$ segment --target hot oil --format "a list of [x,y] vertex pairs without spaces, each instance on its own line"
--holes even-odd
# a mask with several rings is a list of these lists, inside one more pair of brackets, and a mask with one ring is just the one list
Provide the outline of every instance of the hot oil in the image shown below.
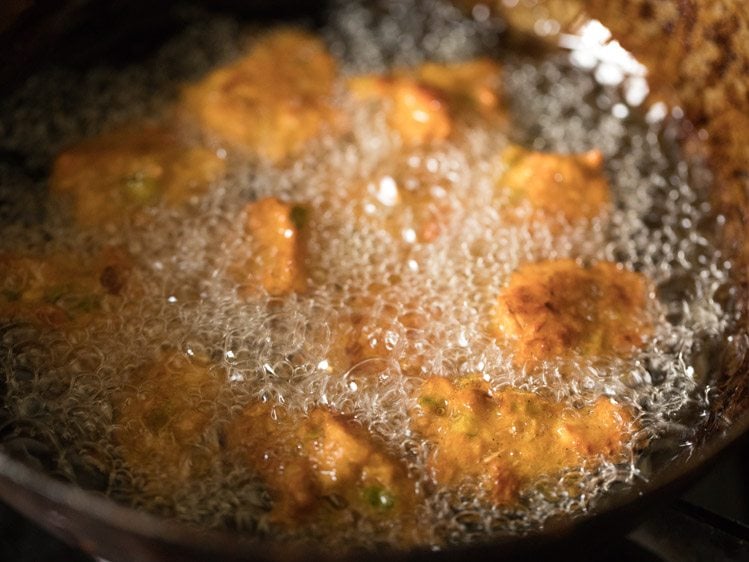
[[[229,175],[208,195],[179,210],[156,208],[143,224],[96,233],[73,228],[65,206],[49,198],[45,222],[33,229],[9,223],[3,230],[3,250],[94,254],[103,243],[124,245],[134,257],[138,296],[108,306],[106,329],[92,327],[56,332],[15,324],[1,328],[3,367],[8,377],[2,438],[10,451],[35,459],[49,472],[132,505],[204,526],[265,533],[268,496],[254,475],[217,457],[208,477],[196,478],[174,495],[145,494],[145,483],[123,462],[113,436],[115,396],[164,351],[172,348],[222,367],[226,376],[208,432],[215,432],[246,404],[260,399],[302,413],[320,404],[353,415],[399,455],[426,493],[419,518],[432,545],[468,542],[496,534],[520,533],[540,527],[551,516],[580,513],[594,506],[607,490],[648,476],[647,465],[634,446],[654,439],[684,441],[689,432],[683,412],[707,407],[697,390],[704,377],[706,344],[729,327],[715,295],[726,283],[729,266],[698,225],[704,225],[711,212],[705,198],[709,179],[699,162],[683,161],[677,142],[678,118],[662,119],[629,105],[617,88],[605,87],[559,54],[540,61],[509,53],[503,59],[505,93],[514,123],[511,134],[481,126],[466,129],[458,140],[432,149],[405,151],[389,133],[382,117],[357,106],[341,90],[339,102],[355,124],[352,136],[319,140],[287,170],[229,155]],[[634,409],[641,429],[632,437],[630,462],[571,470],[525,493],[518,507],[494,509],[471,494],[429,488],[425,468],[427,447],[412,430],[408,414],[421,375],[457,376],[479,374],[495,389],[511,385],[589,404],[603,393]],[[657,328],[646,348],[631,360],[612,360],[605,366],[584,359],[525,373],[513,366],[511,354],[486,333],[486,317],[509,275],[523,263],[560,257],[617,261],[648,276],[657,299],[652,309]],[[205,15],[148,62],[120,73],[98,68],[82,76],[66,70],[34,78],[0,109],[4,147],[23,153],[31,164],[48,161],[62,146],[117,123],[164,114],[180,85],[241,52],[245,38],[236,23]],[[458,60],[495,51],[498,31],[491,22],[470,20],[445,3],[419,2],[408,6],[395,2],[376,12],[359,3],[345,3],[321,31],[347,73],[374,71],[429,60]],[[492,201],[501,164],[497,156],[510,140],[540,150],[572,152],[598,147],[604,152],[616,204],[611,217],[561,230],[529,219],[509,225]],[[306,236],[312,290],[282,299],[264,296],[242,297],[228,274],[246,202],[269,194],[309,206]],[[395,153],[412,172],[442,190],[452,217],[436,240],[423,244],[405,229],[393,234],[359,219],[351,188],[376,176]],[[338,326],[361,296],[372,298],[372,338],[385,339],[390,354],[339,370],[331,361]],[[372,530],[364,520],[343,529],[308,528],[283,533],[299,538],[314,536],[335,544],[376,544],[398,533],[391,529]],[[427,318],[414,328],[414,314]]]

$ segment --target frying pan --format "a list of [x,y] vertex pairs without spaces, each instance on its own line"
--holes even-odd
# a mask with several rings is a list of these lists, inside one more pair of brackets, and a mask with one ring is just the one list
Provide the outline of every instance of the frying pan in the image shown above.
[[[746,313],[748,247],[744,244],[748,204],[743,198],[749,179],[749,158],[741,160],[749,144],[749,133],[722,134],[716,123],[732,110],[749,115],[749,93],[743,105],[734,98],[722,112],[685,89],[675,58],[655,79],[656,95],[682,101],[695,130],[701,127],[711,132],[706,148],[716,179],[711,197],[714,208],[726,218],[722,231],[722,247],[733,260],[734,292],[726,296],[731,308],[739,317],[734,335],[719,356],[712,357],[713,393],[708,421],[694,438],[694,448],[660,458],[655,455],[652,479],[608,494],[593,511],[577,517],[549,522],[544,529],[527,535],[438,551],[426,550],[334,553],[306,545],[299,547],[265,542],[227,532],[201,530],[124,507],[105,497],[59,481],[0,451],[0,498],[65,541],[110,561],[211,560],[308,560],[379,559],[385,556],[394,560],[472,559],[509,557],[576,556],[602,545],[605,537],[624,532],[636,523],[639,517],[700,475],[719,454],[749,434],[749,364]],[[57,3],[56,7],[13,0],[0,9],[0,51],[5,59],[0,66],[0,89],[6,93],[21,83],[23,77],[43,64],[88,65],[105,59],[113,64],[134,62],[179,27],[170,17],[167,3],[148,3],[142,0],[92,5],[85,1]],[[626,1],[588,1],[589,10],[620,33],[623,44],[647,61],[663,66],[668,63],[648,55],[648,42],[660,34],[664,45],[687,41],[688,33],[700,27],[699,12],[691,2],[663,1],[670,6],[679,6],[673,19],[659,27],[657,14],[643,7],[635,16],[652,23],[636,33],[631,21],[617,19],[629,9]],[[211,2],[211,9],[229,10],[238,17],[282,19],[301,16],[315,20],[324,8],[317,2]],[[729,18],[748,27],[749,14],[740,4],[725,0]],[[717,34],[719,47],[727,50],[732,47]],[[24,169],[24,173],[43,175],[43,170]],[[4,158],[18,158],[11,154],[0,154]],[[731,80],[730,74],[717,79]],[[702,81],[715,79],[707,74]]]

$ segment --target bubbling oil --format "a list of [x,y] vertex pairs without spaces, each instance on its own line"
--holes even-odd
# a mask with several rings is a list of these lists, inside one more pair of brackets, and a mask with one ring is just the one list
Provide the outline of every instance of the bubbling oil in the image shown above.
[[[595,506],[608,490],[648,475],[634,444],[688,434],[682,412],[706,406],[697,389],[704,378],[706,345],[730,327],[716,296],[727,283],[729,267],[703,227],[711,216],[706,198],[709,176],[699,162],[685,161],[677,145],[678,118],[654,119],[557,53],[539,61],[511,53],[503,54],[504,86],[513,121],[512,139],[500,130],[471,126],[461,140],[404,154],[381,117],[356,106],[341,93],[339,102],[355,124],[350,138],[321,138],[288,169],[230,156],[230,173],[210,193],[182,209],[154,208],[147,220],[101,234],[76,228],[63,204],[45,195],[43,169],[63,146],[119,123],[164,115],[180,84],[241,53],[248,32],[233,20],[185,12],[191,24],[149,61],[118,72],[102,67],[83,73],[59,69],[36,76],[0,106],[1,147],[23,156],[22,174],[12,162],[0,165],[1,193],[25,189],[33,201],[6,198],[1,251],[94,254],[102,244],[122,244],[135,259],[134,282],[142,294],[108,309],[106,330],[83,327],[56,333],[17,323],[0,326],[0,360],[7,378],[0,436],[6,449],[54,475],[141,509],[206,527],[264,534],[268,494],[248,469],[229,465],[217,458],[210,477],[197,478],[171,497],[144,493],[145,483],[122,461],[114,436],[113,396],[165,348],[208,358],[228,372],[210,426],[218,428],[249,401],[264,400],[301,413],[321,404],[353,415],[402,458],[418,482],[426,484],[427,445],[412,432],[408,414],[421,375],[459,376],[479,373],[496,389],[509,385],[590,404],[603,393],[632,408],[642,429],[632,437],[630,462],[572,469],[524,493],[518,506],[490,507],[469,490],[427,492],[419,513],[433,547],[538,529],[550,517],[579,514]],[[548,363],[535,373],[519,372],[508,354],[483,328],[491,305],[510,274],[522,263],[562,257],[617,261],[646,275],[653,283],[655,331],[647,346],[633,358],[600,364],[578,359],[563,369]],[[363,2],[344,2],[320,31],[347,73],[374,72],[430,60],[450,61],[497,52],[498,22],[472,20],[445,2],[390,2],[376,11]],[[572,152],[598,147],[604,152],[615,204],[611,216],[561,230],[529,219],[509,226],[493,205],[500,150],[512,140],[540,150]],[[283,299],[260,296],[242,299],[228,274],[234,249],[227,241],[241,229],[240,210],[248,201],[270,195],[307,204],[314,216],[306,233],[313,290]],[[442,190],[453,213],[442,235],[427,245],[417,240],[398,253],[393,234],[355,221],[349,186],[370,177],[395,153]],[[375,283],[379,288],[371,310],[374,318],[387,318],[387,334],[391,357],[374,360],[376,375],[362,373],[362,364],[337,373],[328,360],[336,339],[331,329]],[[372,529],[365,520],[338,530],[309,527],[287,533],[294,538],[314,538],[338,545],[372,545],[395,539],[395,529]],[[431,319],[414,330],[401,320],[414,312]],[[43,221],[29,219],[21,205],[45,209]],[[405,359],[419,365],[420,373],[402,372]]]

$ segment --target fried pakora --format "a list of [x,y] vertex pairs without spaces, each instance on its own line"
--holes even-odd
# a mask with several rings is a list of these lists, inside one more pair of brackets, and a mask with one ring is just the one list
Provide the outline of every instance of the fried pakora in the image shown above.
[[268,159],[277,164],[298,153],[307,142],[321,133],[325,125],[335,121],[336,113],[331,102],[337,73],[337,65],[321,40],[313,35],[298,29],[282,28],[264,35],[255,42],[247,55],[233,63],[214,71],[202,80],[186,89],[183,98],[183,105],[187,113],[193,117],[208,131],[217,135],[232,144]]
[[173,493],[189,482],[209,473],[219,452],[218,437],[211,424],[214,418],[219,391],[226,376],[223,370],[213,365],[204,357],[190,357],[175,351],[165,353],[151,365],[134,373],[127,386],[117,394],[114,406],[116,428],[114,434],[121,455],[126,464],[141,481],[146,493],[161,496]]
[[568,469],[584,465],[595,467],[603,461],[618,462],[625,459],[635,424],[630,411],[602,396],[592,404],[576,408],[562,402],[533,393],[507,388],[494,393],[489,390],[489,385],[478,376],[470,376],[454,382],[442,377],[431,377],[425,380],[418,391],[417,405],[411,413],[415,430],[432,446],[427,466],[435,483],[453,488],[472,481],[494,505],[505,506],[515,503],[522,491],[531,487],[543,477],[557,475]]
[[495,336],[508,340],[513,347],[516,364],[532,367],[540,362],[575,355],[594,357],[609,354],[621,356],[630,354],[645,343],[645,338],[652,329],[648,311],[649,291],[647,280],[642,274],[629,271],[612,262],[599,262],[589,267],[581,266],[572,259],[546,261],[522,266],[512,274],[506,287],[502,289],[493,312],[492,331]]
[[264,403],[257,403],[249,406],[231,422],[227,429],[225,442],[228,451],[239,456],[242,462],[260,475],[267,484],[273,503],[270,519],[277,524],[292,525],[313,517],[334,517],[335,510],[347,507],[365,517],[394,520],[412,515],[416,497],[415,485],[408,476],[404,466],[363,428],[351,418],[323,408],[312,409],[307,416],[295,415]]
[[399,134],[405,145],[416,146],[444,140],[451,135],[457,120],[478,116],[483,119],[499,120],[503,114],[500,101],[501,71],[497,64],[487,59],[478,59],[466,62],[447,64],[428,63],[414,69],[395,70],[391,75],[373,75],[355,76],[349,79],[348,86],[354,97],[360,100],[370,100],[385,104],[389,126]]
[[399,134],[405,145],[416,146],[446,139],[452,130],[452,123],[444,97],[434,90],[425,86],[412,77],[369,75],[349,78],[348,86],[355,98],[362,100],[371,100],[377,102],[385,102],[387,106],[387,121],[389,126]]
[[108,301],[121,295],[127,288],[132,264],[127,254],[118,248],[106,247],[95,258],[59,253],[41,257],[36,256],[12,254],[0,255],[0,320],[21,320],[44,326],[58,327],[72,323],[83,323],[104,312]]
[[301,238],[307,217],[308,210],[304,206],[285,203],[274,197],[267,197],[246,205],[244,212],[244,226],[241,243],[230,270],[230,274],[239,285],[240,294],[247,296],[262,290],[273,296],[280,296],[295,292],[304,292],[307,287],[304,244]]
[[206,192],[210,186],[221,178],[225,169],[225,161],[214,152],[205,148],[186,144],[175,134],[163,128],[152,126],[143,126],[104,134],[82,142],[63,151],[56,158],[50,180],[51,191],[72,197],[75,220],[83,226],[97,226],[109,223],[119,223],[135,214],[142,208],[162,203],[171,206],[177,206]]
[[415,74],[420,82],[440,92],[447,100],[451,114],[463,118],[478,116],[495,124],[504,123],[505,113],[502,103],[502,69],[498,63],[486,58],[480,58],[456,63],[440,63],[428,62],[417,68]]
[[499,181],[500,191],[509,190],[509,199],[511,204],[527,203],[535,214],[550,218],[562,218],[569,223],[592,219],[605,213],[611,205],[610,188],[603,169],[604,159],[602,154],[598,149],[579,154],[558,154],[530,151],[514,145],[506,148],[502,155],[502,159],[507,168]]

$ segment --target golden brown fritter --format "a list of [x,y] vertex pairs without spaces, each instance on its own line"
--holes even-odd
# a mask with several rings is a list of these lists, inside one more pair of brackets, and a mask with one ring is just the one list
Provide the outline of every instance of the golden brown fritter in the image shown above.
[[431,377],[425,380],[418,392],[418,405],[411,413],[415,430],[428,441],[431,447],[428,466],[432,477],[437,484],[453,488],[467,482],[478,486],[490,501],[497,505],[508,505],[517,501],[519,493],[533,486],[541,477],[557,475],[565,470],[583,465],[594,467],[604,460],[615,462],[624,460],[635,425],[631,415],[627,409],[601,397],[594,404],[576,408],[562,402],[508,387],[495,393],[490,392],[488,384],[479,377],[471,376],[454,382],[442,377]]
[[239,285],[239,292],[245,296],[255,294],[263,289],[272,296],[280,296],[295,292],[305,292],[307,285],[304,245],[301,238],[308,211],[303,206],[287,204],[274,197],[267,197],[246,205],[244,212],[244,227],[242,243],[237,256],[233,256],[233,264],[229,272]]
[[450,111],[453,116],[461,118],[476,116],[497,124],[503,123],[506,117],[502,101],[502,69],[498,63],[486,58],[481,58],[455,63],[426,63],[415,69],[415,74],[421,83],[440,92],[447,100]]
[[393,163],[386,163],[378,168],[375,175],[355,185],[352,190],[352,197],[357,200],[356,210],[357,218],[389,232],[393,238],[410,245],[416,242],[427,243],[435,241],[450,225],[454,217],[456,205],[450,200],[449,185],[445,179],[429,171],[424,158],[412,154],[410,157],[400,157]]
[[368,75],[353,77],[348,81],[349,89],[357,99],[374,101],[379,103],[384,102],[387,108],[387,121],[389,126],[398,133],[404,144],[412,147],[446,139],[452,130],[452,123],[445,100],[438,92],[425,86],[413,78],[404,76],[390,76]]
[[319,134],[326,124],[335,120],[336,113],[330,103],[337,72],[336,63],[320,39],[302,30],[287,28],[281,28],[264,35],[255,42],[247,55],[231,64],[214,71],[198,83],[187,88],[183,97],[183,106],[204,128],[234,145],[266,158],[275,163],[280,163],[297,153],[311,139]]
[[104,313],[110,300],[121,295],[127,288],[132,266],[129,256],[119,248],[106,247],[94,258],[60,253],[42,257],[11,254],[0,255],[0,320],[22,320],[36,324],[57,327],[72,323],[85,323]]
[[111,132],[86,140],[63,151],[55,160],[50,182],[52,191],[72,197],[75,217],[78,223],[87,227],[120,222],[137,213],[139,209],[160,203],[176,206],[188,201],[191,197],[205,193],[212,183],[220,179],[224,172],[225,162],[214,152],[205,148],[187,145],[173,133],[165,129],[152,126],[145,126]]
[[211,426],[216,410],[216,402],[221,385],[225,378],[225,372],[209,363],[205,357],[190,357],[178,352],[167,352],[152,364],[134,373],[127,386],[116,395],[114,407],[116,425],[114,433],[121,457],[141,482],[145,492],[152,495],[167,496],[181,489],[187,482],[210,472],[219,451],[217,434]]
[[598,150],[593,150],[580,154],[567,155],[530,151],[517,146],[510,146],[502,153],[502,159],[507,168],[499,181],[500,190],[509,190],[510,202],[515,203],[527,202],[534,212],[549,218],[560,217],[571,223],[582,220],[590,220],[605,213],[610,208],[610,188],[603,169],[603,154]]
[[516,363],[531,367],[542,361],[575,355],[590,357],[606,355],[627,355],[643,345],[652,328],[648,313],[648,283],[643,275],[629,271],[612,262],[599,262],[589,267],[581,266],[573,260],[551,260],[523,266],[513,273],[507,285],[500,293],[493,313],[492,332],[512,343]]
[[471,61],[447,64],[428,63],[416,68],[397,70],[388,76],[374,75],[356,76],[349,79],[348,87],[356,99],[385,103],[388,125],[399,134],[405,145],[412,146],[423,145],[443,140],[449,137],[457,121],[479,116],[483,120],[489,119],[501,122],[503,118],[500,95],[501,77],[500,66],[487,59],[477,59]]
[[303,417],[285,412],[279,406],[274,409],[267,404],[256,403],[249,406],[228,425],[225,442],[228,451],[261,476],[267,484],[273,503],[270,520],[281,525],[294,525],[314,517],[318,520],[330,518],[335,519],[336,506],[344,506],[366,517],[391,520],[411,516],[416,497],[415,487],[401,464],[363,428],[352,419],[323,408],[316,408]]

